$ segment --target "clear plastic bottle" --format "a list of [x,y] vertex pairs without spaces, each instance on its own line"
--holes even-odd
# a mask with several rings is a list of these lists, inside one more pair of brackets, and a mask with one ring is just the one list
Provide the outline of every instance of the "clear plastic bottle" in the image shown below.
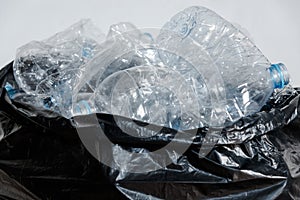
[[[73,87],[80,81],[81,75],[85,70],[84,65],[96,55],[101,49],[99,45],[102,41],[104,36],[100,30],[88,19],[84,19],[65,30],[56,34],[48,39],[41,41],[33,41],[19,48],[13,66],[15,78],[20,88],[28,94],[36,97],[35,101],[30,102],[32,105],[37,106],[36,102],[43,102],[45,108],[55,111],[66,117],[71,117],[71,108]],[[24,102],[29,103],[24,95]]]
[[[164,25],[160,34],[157,40],[160,48],[175,52],[181,56],[192,62],[193,66],[204,76],[205,84],[209,91],[206,95],[211,97],[211,99],[217,98],[214,104],[219,104],[220,111],[217,117],[221,120],[214,125],[221,126],[225,121],[233,122],[244,116],[250,115],[260,110],[275,89],[283,89],[289,82],[289,76],[285,67],[283,64],[271,64],[255,45],[240,31],[230,23],[209,9],[202,7],[190,7],[175,15],[169,22]],[[209,66],[200,62],[206,54],[213,64]],[[166,63],[172,63],[175,58],[162,55]],[[212,74],[218,74],[220,78],[211,77]],[[220,98],[222,95],[224,99]]]
[[81,78],[81,82],[77,84],[76,89],[79,90],[85,83],[87,79],[92,89],[96,89],[101,82],[107,77],[112,74],[121,70],[124,70],[135,66],[144,65],[148,63],[151,65],[157,63],[155,58],[153,58],[154,50],[148,47],[153,43],[151,36],[145,34],[140,30],[132,24],[128,22],[120,22],[120,23],[111,25],[108,33],[104,42],[100,44],[102,50],[86,65],[85,74]]
[[179,72],[166,67],[154,66],[147,66],[138,66],[119,71],[107,77],[97,88],[95,92],[95,101],[96,105],[101,112],[123,116],[149,123],[182,130],[199,127],[201,122],[200,118],[200,114],[197,109],[198,101],[192,84],[191,86]]
[[[177,129],[191,129],[201,127],[209,124],[211,113],[211,102],[207,96],[207,89],[203,84],[202,76],[183,58],[159,48],[149,33],[142,29],[140,30],[131,24],[127,23],[121,23],[111,26],[107,41],[104,45],[106,50],[98,54],[92,61],[88,63],[86,77],[81,80],[88,80],[95,89],[94,98],[90,98],[85,100],[92,108],[95,100],[97,111],[126,117],[142,121],[165,126]],[[171,63],[165,64],[161,58],[161,54],[165,55],[174,56]],[[74,115],[79,109],[82,113],[89,113],[89,106],[82,106],[80,110],[76,104],[74,110]],[[193,95],[193,100],[186,101],[182,101],[175,103],[175,99],[180,99],[191,98]],[[157,82],[151,82],[145,77],[153,77]],[[80,94],[75,93],[73,100],[80,98]],[[181,109],[190,108],[179,115]],[[146,29],[155,33],[158,29]],[[179,89],[186,89],[186,91],[174,92]],[[143,88],[136,88],[137,85],[143,85]],[[162,76],[168,74],[163,80]],[[202,103],[200,108],[198,102]],[[119,86],[128,86],[126,88]],[[119,80],[120,76],[123,79]]]

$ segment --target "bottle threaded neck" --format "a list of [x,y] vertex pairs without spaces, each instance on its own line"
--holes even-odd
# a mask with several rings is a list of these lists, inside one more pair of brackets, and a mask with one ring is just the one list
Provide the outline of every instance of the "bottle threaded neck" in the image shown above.
[[288,85],[290,81],[290,77],[288,73],[287,69],[285,65],[281,63],[277,63],[279,64],[271,64],[271,65],[269,69],[270,74],[272,79],[272,81],[274,85],[274,89],[277,88],[281,89]]

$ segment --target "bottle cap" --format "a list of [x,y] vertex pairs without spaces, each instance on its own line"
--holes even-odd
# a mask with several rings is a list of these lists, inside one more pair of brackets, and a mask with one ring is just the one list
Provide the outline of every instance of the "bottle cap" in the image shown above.
[[281,89],[285,87],[290,81],[290,77],[288,73],[287,69],[285,65],[281,63],[277,63],[279,64],[272,64],[269,69],[272,80],[274,84],[274,89],[277,88]]

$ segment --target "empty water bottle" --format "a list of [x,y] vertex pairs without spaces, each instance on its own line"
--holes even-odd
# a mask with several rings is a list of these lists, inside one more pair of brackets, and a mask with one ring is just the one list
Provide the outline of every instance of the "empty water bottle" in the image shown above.
[[[105,41],[100,44],[102,51],[97,54],[85,67],[85,73],[81,76],[80,80],[73,89],[73,110],[72,108],[73,115],[77,115],[88,114],[94,112],[104,112],[112,114],[110,108],[106,108],[94,106],[94,100],[100,99],[92,93],[103,86],[100,86],[105,79],[111,75],[120,71],[128,69],[137,66],[146,65],[150,66],[158,63],[154,48],[149,48],[153,43],[153,41],[150,34],[145,33],[137,28],[133,24],[126,22],[122,22],[111,26]],[[81,92],[86,82],[90,87],[90,95],[84,94]],[[104,86],[107,87],[113,87],[113,81],[110,86]],[[125,115],[128,117],[132,117],[134,115]],[[122,111],[118,114],[121,115]]]
[[[202,75],[208,90],[207,96],[212,100],[217,99],[214,104],[219,104],[220,111],[215,118],[214,125],[218,126],[228,122],[233,122],[244,116],[250,115],[260,110],[265,104],[275,88],[282,89],[289,83],[289,77],[287,70],[283,64],[271,64],[260,51],[246,36],[230,23],[209,9],[202,7],[190,7],[174,16],[169,22],[165,24],[158,38],[158,42],[161,48],[168,49],[175,52],[190,61],[193,65]],[[213,63],[213,66],[202,63],[196,60],[203,60],[206,54]],[[175,56],[169,56],[161,55],[165,63],[172,63]],[[218,74],[219,78],[212,77],[212,74]]]
[[[35,96],[36,97],[35,101],[32,101],[32,105],[37,106],[36,102],[43,102],[45,108],[58,112],[66,117],[70,117],[71,104],[72,100],[72,90],[81,77],[84,70],[85,70],[84,65],[102,48],[98,45],[104,37],[94,24],[89,20],[82,20],[67,29],[43,41],[34,41],[27,44],[18,49],[15,61],[13,66],[15,79],[22,90],[26,92],[26,94]],[[26,98],[24,95],[24,102]]]
[[[203,80],[200,74],[182,57],[173,58],[173,64],[165,65],[162,61],[159,53],[163,52],[156,44],[150,33],[140,30],[128,23],[121,23],[112,26],[109,33],[106,47],[106,51],[99,53],[87,66],[86,77],[81,80],[88,80],[95,89],[94,97],[85,100],[86,104],[79,110],[77,104],[74,109],[74,114],[78,111],[85,113],[89,113],[90,107],[93,107],[93,100],[95,100],[97,111],[126,117],[142,121],[165,126],[176,129],[189,129],[201,127],[208,123],[211,112],[207,105],[207,96],[201,94],[206,94],[206,88],[203,84]],[[73,99],[79,99],[80,95],[75,93]],[[198,101],[202,102],[202,107],[199,107]],[[149,31],[156,32],[158,29],[148,30]],[[166,51],[164,55],[171,54]],[[190,98],[189,102],[185,98]],[[151,77],[154,80],[150,81]],[[182,91],[178,92],[179,88]]]
[[111,26],[105,41],[100,45],[102,50],[99,54],[92,59],[86,67],[85,73],[81,80],[83,80],[76,87],[78,91],[85,83],[87,79],[92,89],[96,89],[101,82],[107,77],[112,74],[121,70],[127,69],[136,66],[157,63],[155,56],[155,51],[148,47],[153,43],[152,39],[150,35],[144,33],[132,24],[127,22],[122,22]]
[[149,123],[168,127],[176,129],[186,129],[199,127],[201,121],[197,106],[197,98],[194,92],[193,85],[190,85],[179,72],[168,68],[157,66],[138,66],[117,72],[106,78],[99,86],[95,92],[95,102],[99,110],[102,112],[123,116]]

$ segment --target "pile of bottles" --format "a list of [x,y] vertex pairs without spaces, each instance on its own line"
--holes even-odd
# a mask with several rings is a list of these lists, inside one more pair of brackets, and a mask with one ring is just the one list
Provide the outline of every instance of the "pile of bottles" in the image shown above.
[[271,64],[249,38],[233,25],[214,12],[204,7],[190,7],[175,15],[160,29],[140,29],[129,23],[121,23],[112,25],[106,37],[90,20],[82,20],[69,28],[43,41],[33,41],[19,48],[13,66],[17,86],[7,83],[6,88],[11,99],[55,112],[67,118],[94,113],[106,113],[125,117],[178,130],[184,130],[205,127],[223,127],[241,118],[258,112],[266,103],[274,91],[279,91],[289,84],[289,75],[284,64]]

